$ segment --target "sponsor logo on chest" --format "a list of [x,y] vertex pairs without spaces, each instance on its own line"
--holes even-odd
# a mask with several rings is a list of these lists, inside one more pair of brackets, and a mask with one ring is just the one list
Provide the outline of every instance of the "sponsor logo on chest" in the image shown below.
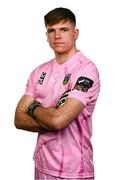
[[42,73],[39,78],[38,83],[39,84],[43,84],[43,82],[47,73],[46,72],[42,72]]

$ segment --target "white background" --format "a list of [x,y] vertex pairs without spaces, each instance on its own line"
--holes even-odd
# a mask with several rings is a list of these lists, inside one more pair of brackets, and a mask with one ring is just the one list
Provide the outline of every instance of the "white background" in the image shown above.
[[43,16],[50,10],[56,7],[60,7],[61,6],[69,8],[76,14],[77,22],[77,26],[81,32],[76,46],[89,58],[93,60],[99,69],[101,81],[101,91],[93,117],[93,134],[92,141],[94,149],[94,159],[96,176],[96,180],[113,180],[117,179],[117,164],[116,166],[117,158],[117,114],[116,116],[117,108],[116,104],[117,98],[117,68],[116,64],[117,58],[117,19],[116,21],[117,14],[116,1],[112,0],[45,0],[39,1],[41,0],[1,0],[0,3],[0,180],[5,180],[9,179],[14,180],[33,180],[33,176],[34,166],[32,158],[33,152],[35,147],[37,134],[27,132],[15,129],[14,124],[14,113],[17,102],[24,92],[25,86],[30,72],[40,64],[52,58],[54,54],[47,44],[45,33],[45,29],[43,20]]

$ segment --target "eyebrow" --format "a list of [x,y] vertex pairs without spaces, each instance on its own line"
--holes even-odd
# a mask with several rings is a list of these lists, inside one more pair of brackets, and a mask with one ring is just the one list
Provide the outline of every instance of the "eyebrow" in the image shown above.
[[55,31],[56,29],[63,30],[69,30],[71,28],[67,27],[63,27],[59,28],[48,28],[47,31],[49,33]]

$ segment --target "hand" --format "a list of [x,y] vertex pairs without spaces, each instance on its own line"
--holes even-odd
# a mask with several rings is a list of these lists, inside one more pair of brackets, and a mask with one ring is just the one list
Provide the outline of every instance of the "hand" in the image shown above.
[[40,107],[41,105],[41,103],[36,100],[34,100],[29,106],[27,112],[28,115],[35,119],[34,115],[33,114],[34,110],[36,107]]
[[68,92],[71,90],[67,91],[62,95],[57,103],[56,108],[58,108],[62,106],[62,104],[63,106],[66,101],[68,97]]

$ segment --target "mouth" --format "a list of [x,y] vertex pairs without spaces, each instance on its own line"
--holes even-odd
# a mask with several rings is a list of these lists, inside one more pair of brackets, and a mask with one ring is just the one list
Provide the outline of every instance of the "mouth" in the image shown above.
[[64,45],[66,43],[62,42],[55,42],[52,44],[57,45]]

